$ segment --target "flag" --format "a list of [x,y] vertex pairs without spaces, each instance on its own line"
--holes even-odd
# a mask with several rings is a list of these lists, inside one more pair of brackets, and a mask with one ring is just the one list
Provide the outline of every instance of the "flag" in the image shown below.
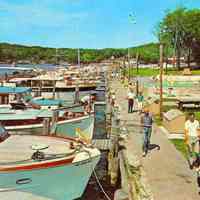
[[79,139],[80,139],[87,144],[90,144],[91,142],[90,138],[88,136],[88,134],[87,134],[80,130],[82,129],[79,128],[77,128],[75,129],[76,133],[76,137],[77,135]]

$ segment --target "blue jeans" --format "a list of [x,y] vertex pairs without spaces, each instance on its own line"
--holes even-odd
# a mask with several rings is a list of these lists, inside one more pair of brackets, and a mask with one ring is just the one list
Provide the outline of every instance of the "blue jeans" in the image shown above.
[[143,144],[143,152],[148,153],[149,145],[150,145],[150,141],[152,130],[152,128],[150,127],[144,127],[144,131]]

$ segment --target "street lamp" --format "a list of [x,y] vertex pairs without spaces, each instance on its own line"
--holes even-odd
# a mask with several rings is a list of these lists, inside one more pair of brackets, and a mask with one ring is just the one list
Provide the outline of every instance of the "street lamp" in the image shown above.
[[[137,52],[136,61],[137,74],[136,81],[136,95],[138,95],[139,91],[139,87],[138,72],[138,65],[139,59],[139,55]],[[136,24],[136,18],[134,13],[130,13],[129,16],[129,22],[132,24]],[[129,62],[129,80],[130,78],[130,58],[128,62]],[[128,57],[130,57],[129,52],[129,48],[128,51]]]

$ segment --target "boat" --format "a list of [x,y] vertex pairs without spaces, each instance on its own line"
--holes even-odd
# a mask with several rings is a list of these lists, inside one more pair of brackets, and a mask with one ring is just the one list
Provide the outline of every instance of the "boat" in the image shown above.
[[0,200],[9,200],[13,199],[26,200],[73,200],[81,197],[87,185],[89,179],[94,169],[100,158],[100,152],[95,148],[91,148],[80,140],[78,141],[72,138],[66,137],[42,135],[9,135],[4,128],[0,127]]
[[[79,136],[80,131],[83,134],[87,140],[91,140],[93,136],[94,120],[94,113],[92,112],[88,114],[84,112],[82,106],[78,105],[72,105],[67,107],[63,107],[64,103],[64,100],[54,99],[33,98],[30,94],[31,90],[30,88],[22,87],[12,87],[2,86],[0,89],[0,121],[3,126],[12,134],[24,134],[24,132],[29,132],[33,134],[37,134],[42,132],[44,128],[44,122],[47,118],[49,122],[49,132],[52,132],[54,134],[75,137]],[[54,121],[53,117],[56,115],[54,114],[58,115]],[[79,129],[79,131],[76,130]]]
[[26,96],[30,94],[31,93],[31,89],[29,88],[23,87],[7,86],[0,86],[0,105],[8,105],[13,102],[17,103],[15,102],[21,103],[24,96]]
[[94,113],[89,114],[84,112],[73,112],[73,108],[71,111],[67,110],[62,110],[58,111],[33,109],[17,110],[6,108],[0,108],[0,122],[10,134],[24,134],[28,132],[32,134],[39,134],[44,131],[44,126],[47,127],[45,131],[52,133],[50,134],[65,136],[76,137],[80,137],[79,133],[81,132],[87,140],[91,140],[93,136],[94,122]]

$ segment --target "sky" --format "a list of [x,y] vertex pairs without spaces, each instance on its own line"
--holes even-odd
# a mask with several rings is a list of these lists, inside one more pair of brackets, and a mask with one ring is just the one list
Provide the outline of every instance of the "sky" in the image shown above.
[[[28,45],[37,45],[61,48],[65,47],[74,48],[125,48],[151,42],[156,42],[156,38],[154,34],[155,27],[164,16],[167,10],[174,9],[179,5],[183,5],[188,8],[200,8],[200,0],[0,0],[0,42],[5,42]],[[134,13],[136,23],[132,23],[128,17],[130,13]]]

